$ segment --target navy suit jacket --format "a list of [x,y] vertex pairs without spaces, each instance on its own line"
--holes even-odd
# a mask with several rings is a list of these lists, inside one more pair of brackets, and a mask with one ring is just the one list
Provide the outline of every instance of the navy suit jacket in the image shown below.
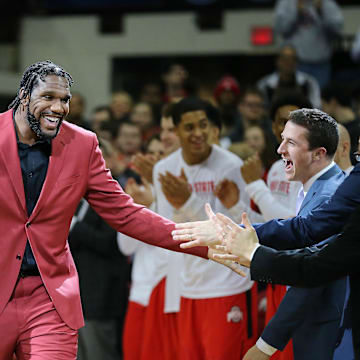
[[[327,360],[332,358],[340,334],[339,330],[346,291],[346,277],[326,285],[310,289],[292,287],[288,289],[276,313],[264,330],[261,336],[267,343],[278,349],[282,350],[291,338],[293,339],[294,355],[295,360]],[[299,211],[299,215],[306,215],[312,210],[317,208],[333,194],[344,178],[344,173],[336,166],[334,166],[313,183],[306,196]]]
[[312,211],[307,215],[281,221],[277,220],[268,222],[257,227],[257,231],[262,243],[271,243],[272,239],[278,240],[279,248],[294,248],[321,241],[325,237],[344,230],[338,237],[332,240],[320,250],[312,248],[290,251],[278,251],[266,246],[259,247],[255,253],[251,263],[251,279],[275,283],[306,287],[312,287],[321,285],[350,274],[350,296],[352,329],[355,358],[360,360],[360,301],[360,285],[359,281],[360,271],[360,244],[359,240],[360,226],[360,164],[357,164],[354,169],[338,188],[333,197],[322,206]]

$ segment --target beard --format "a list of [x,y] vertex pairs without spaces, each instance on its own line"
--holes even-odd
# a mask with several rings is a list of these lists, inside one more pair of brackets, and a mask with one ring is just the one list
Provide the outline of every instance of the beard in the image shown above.
[[29,106],[27,109],[27,116],[26,116],[28,124],[32,131],[35,133],[39,140],[50,140],[54,138],[58,135],[63,119],[60,120],[55,133],[53,134],[48,134],[44,132],[41,128],[40,120],[36,119],[34,115],[30,113]]

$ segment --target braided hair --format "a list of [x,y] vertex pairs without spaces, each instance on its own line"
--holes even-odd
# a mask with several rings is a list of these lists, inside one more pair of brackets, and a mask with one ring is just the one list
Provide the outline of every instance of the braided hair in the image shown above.
[[45,77],[49,75],[54,75],[62,77],[66,79],[70,87],[72,86],[73,82],[71,75],[67,72],[60,66],[51,61],[47,60],[35,63],[29,66],[25,71],[21,80],[20,84],[19,89],[15,98],[8,107],[9,109],[13,108],[15,112],[19,106],[21,101],[20,94],[20,90],[23,89],[24,91],[23,98],[25,98],[32,93],[34,86],[36,86],[39,80],[45,81]]

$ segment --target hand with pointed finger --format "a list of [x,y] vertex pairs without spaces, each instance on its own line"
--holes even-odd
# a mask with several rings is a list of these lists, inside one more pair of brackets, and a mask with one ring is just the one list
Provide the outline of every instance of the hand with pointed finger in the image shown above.
[[188,241],[180,245],[181,248],[189,248],[197,246],[209,246],[213,245],[220,244],[220,241],[217,236],[217,232],[215,220],[217,218],[211,208],[210,204],[207,203],[205,206],[205,210],[209,220],[192,222],[184,223],[179,223],[175,225],[175,229],[172,233],[174,240]]
[[249,349],[243,358],[243,360],[266,360],[270,359],[270,356],[261,351],[255,344],[253,347]]
[[251,259],[255,249],[259,245],[259,241],[255,230],[252,226],[247,217],[246,213],[242,213],[242,222],[243,228],[234,223],[231,219],[222,214],[216,214],[217,221],[217,225],[222,228],[221,234],[223,234],[221,237],[222,242],[225,247],[227,253],[231,254],[236,256],[241,264],[245,266],[250,267]]

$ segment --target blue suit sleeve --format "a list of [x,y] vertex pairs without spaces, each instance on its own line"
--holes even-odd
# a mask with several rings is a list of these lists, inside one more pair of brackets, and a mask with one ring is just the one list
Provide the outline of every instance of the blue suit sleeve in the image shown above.
[[312,289],[298,288],[291,287],[286,293],[275,314],[262,333],[261,337],[265,342],[279,350],[283,350],[284,348],[293,336],[295,331],[300,327],[311,311],[313,303],[318,300],[323,291],[323,287],[317,287]]
[[254,226],[258,235],[261,244],[277,249],[294,249],[306,247],[319,242],[335,234],[340,233],[353,211],[360,203],[360,164],[357,164],[354,169],[339,187],[333,196],[321,206],[304,216],[297,216],[293,218],[284,220],[272,220],[263,224],[255,224]]

